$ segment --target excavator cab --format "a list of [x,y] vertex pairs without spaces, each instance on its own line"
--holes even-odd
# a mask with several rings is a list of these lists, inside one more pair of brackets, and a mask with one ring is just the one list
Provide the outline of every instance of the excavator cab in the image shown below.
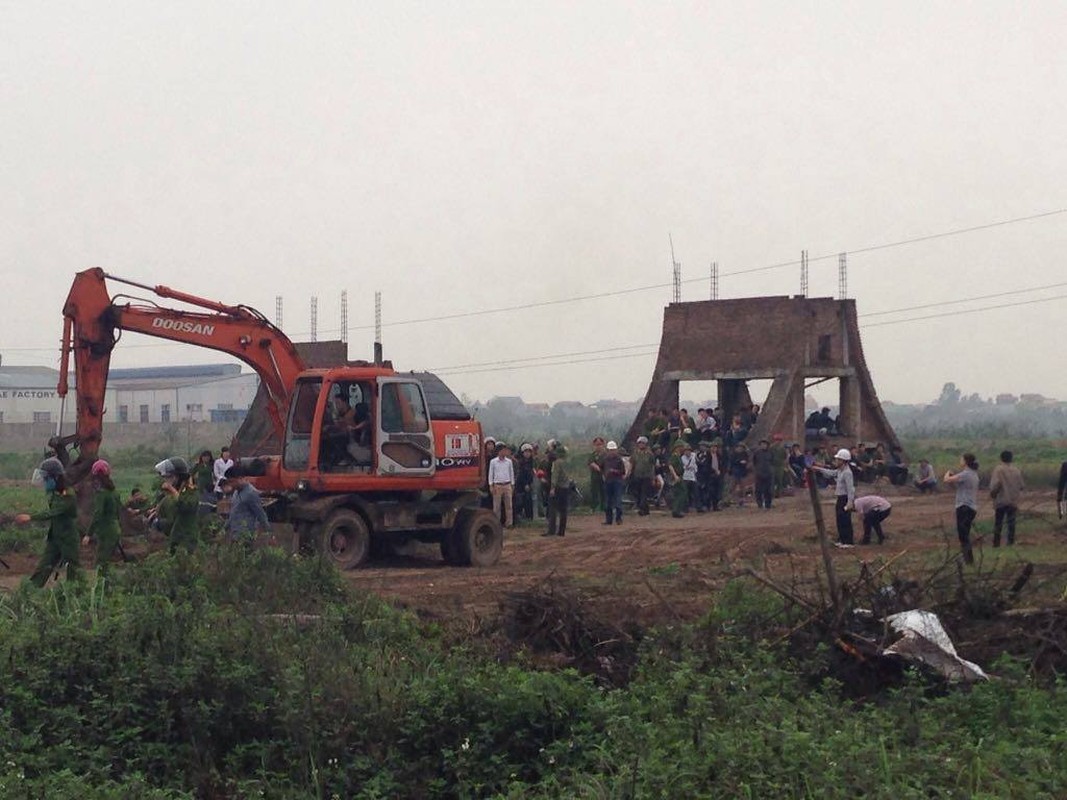
[[416,379],[397,376],[361,375],[343,369],[299,378],[289,408],[282,466],[288,472],[307,473],[314,466],[321,475],[433,476],[435,463],[433,431],[422,386]]

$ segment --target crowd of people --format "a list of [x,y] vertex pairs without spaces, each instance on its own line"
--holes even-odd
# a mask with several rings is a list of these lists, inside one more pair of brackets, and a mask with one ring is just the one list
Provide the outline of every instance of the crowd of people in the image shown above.
[[[759,414],[758,405],[736,413],[725,428],[717,409],[699,409],[694,419],[686,410],[650,412],[643,433],[626,453],[614,442],[595,436],[587,461],[573,465],[561,443],[550,439],[544,449],[534,441],[515,448],[489,437],[486,441],[487,476],[486,506],[493,508],[508,528],[518,519],[548,518],[545,536],[564,536],[569,505],[584,500],[593,511],[604,514],[603,525],[621,525],[626,506],[633,506],[640,517],[656,507],[668,508],[673,516],[719,511],[727,502],[743,507],[751,498],[759,509],[770,509],[777,498],[813,481],[819,489],[833,487],[838,546],[854,547],[853,514],[862,522],[862,545],[886,541],[883,525],[892,514],[892,502],[874,491],[857,494],[857,484],[912,487],[921,494],[938,491],[940,484],[954,488],[957,531],[963,560],[973,561],[972,527],[978,512],[978,463],[972,454],[963,454],[958,470],[949,470],[939,479],[928,459],[920,459],[913,477],[900,447],[861,443],[829,453],[824,444],[785,443],[780,435],[758,441],[750,451],[746,439]],[[1025,483],[1010,451],[1003,452],[987,483],[994,508],[993,547],[1015,544],[1018,502]],[[1061,517],[1067,514],[1067,461],[1061,472],[1057,498]],[[587,469],[588,493],[583,497],[574,480]],[[824,408],[815,432],[821,439],[828,433]],[[838,433],[835,420],[829,429]]]
[[[909,472],[900,449],[863,445],[839,449],[830,457],[820,445],[804,449],[799,443],[785,445],[780,436],[760,440],[750,453],[744,441],[760,410],[756,406],[734,417],[729,428],[722,430],[714,411],[700,409],[695,421],[685,411],[652,413],[631,452],[624,452],[616,442],[595,436],[588,460],[578,465],[571,463],[567,448],[556,440],[523,443],[516,448],[486,437],[484,503],[510,529],[517,519],[547,519],[546,536],[565,536],[571,503],[584,499],[576,480],[582,469],[588,470],[588,506],[604,515],[603,525],[622,525],[627,494],[639,516],[647,516],[653,507],[669,507],[672,516],[718,511],[729,500],[742,507],[750,493],[759,509],[767,509],[784,493],[813,479],[818,487],[833,487],[838,546],[854,546],[852,514],[858,514],[863,524],[862,544],[886,541],[883,525],[893,510],[889,500],[873,493],[857,496],[856,482],[907,484]],[[48,496],[48,509],[36,514],[1,515],[0,522],[22,524],[33,521],[48,522],[45,550],[30,581],[42,587],[53,573],[66,564],[68,579],[80,578],[79,545],[96,545],[96,563],[103,576],[120,545],[122,513],[132,514],[168,537],[170,551],[194,551],[200,546],[202,521],[224,496],[230,500],[225,527],[226,541],[248,545],[270,526],[257,490],[244,478],[225,447],[217,458],[205,449],[191,468],[185,458],[172,457],[157,464],[158,486],[152,499],[137,486],[123,503],[112,480],[110,463],[97,459],[89,470],[95,488],[92,520],[79,537],[76,499],[60,459],[50,456],[35,470],[34,481]],[[994,507],[993,547],[1015,544],[1019,500],[1026,484],[1011,451],[1004,450],[989,477],[988,491]],[[963,453],[957,471],[947,470],[940,481],[954,489],[956,526],[963,560],[973,562],[972,527],[979,510],[979,465],[973,453]],[[920,494],[938,490],[938,479],[929,460],[921,459],[912,485]],[[1060,517],[1067,515],[1067,464],[1061,466],[1057,496]]]
[[35,514],[20,513],[0,517],[0,521],[22,525],[34,521],[48,523],[44,552],[29,581],[43,587],[52,574],[65,566],[68,579],[81,580],[80,546],[95,546],[95,561],[99,575],[106,578],[112,558],[121,553],[122,514],[127,514],[168,537],[170,553],[178,551],[194,552],[201,544],[205,517],[214,512],[219,500],[225,497],[230,501],[224,528],[226,541],[250,546],[257,534],[269,530],[269,522],[258,492],[244,477],[224,446],[217,459],[206,449],[193,467],[182,457],[168,458],[156,465],[157,485],[154,497],[150,497],[139,487],[134,487],[124,502],[113,482],[110,462],[99,458],[90,466],[90,478],[93,483],[93,509],[89,523],[79,535],[77,502],[73,488],[68,485],[66,467],[58,457],[48,457],[35,470],[32,482],[44,491],[48,500],[48,508]]

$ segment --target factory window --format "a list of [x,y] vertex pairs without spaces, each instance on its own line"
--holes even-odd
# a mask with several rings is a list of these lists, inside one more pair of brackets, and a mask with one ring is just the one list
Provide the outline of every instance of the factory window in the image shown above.
[[129,420],[129,407],[126,405],[120,405],[118,411],[118,421],[121,423],[127,423]]
[[193,404],[186,404],[186,412],[190,414],[194,413],[198,414],[203,412],[203,405],[199,403]]
[[149,407],[146,403],[139,406],[139,417],[141,423],[145,423],[149,422]]
[[2,424],[4,420],[3,416],[5,412],[1,411],[0,412],[0,424]]
[[44,411],[34,411],[33,414],[33,421],[36,423],[50,423],[51,419],[51,415],[50,412]]
[[161,418],[161,422],[167,423],[170,422],[170,404],[162,404],[160,411]]

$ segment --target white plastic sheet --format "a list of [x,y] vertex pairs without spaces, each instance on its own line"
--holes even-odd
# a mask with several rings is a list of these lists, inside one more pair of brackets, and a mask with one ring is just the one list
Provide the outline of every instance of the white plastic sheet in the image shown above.
[[988,675],[977,665],[960,657],[937,616],[931,612],[919,610],[911,610],[887,616],[886,620],[894,630],[902,634],[901,638],[891,646],[885,649],[884,653],[898,655],[910,661],[927,665],[951,681],[973,682],[988,679]]

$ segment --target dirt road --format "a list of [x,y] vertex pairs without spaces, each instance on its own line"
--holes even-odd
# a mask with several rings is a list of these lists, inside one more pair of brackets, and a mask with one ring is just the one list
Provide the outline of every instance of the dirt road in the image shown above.
[[[542,538],[543,523],[509,531],[501,561],[487,570],[445,567],[435,546],[420,546],[412,553],[345,573],[351,584],[373,591],[429,618],[472,623],[493,615],[507,592],[524,589],[548,577],[571,582],[592,604],[621,617],[647,622],[694,618],[706,612],[714,589],[752,563],[772,574],[813,576],[822,559],[807,495],[778,499],[769,512],[748,506],[675,519],[662,510],[644,518],[631,514],[620,525],[604,526],[599,515],[573,515],[565,538]],[[889,539],[884,545],[832,550],[834,559],[846,573],[864,560],[885,559],[907,549],[910,555],[956,547],[952,495],[921,496],[884,490],[895,507],[885,527]],[[1056,520],[1052,493],[1032,493],[1020,504],[1028,520],[1012,555],[1021,559],[1053,543],[1065,544],[1065,527]],[[34,568],[35,557],[13,554],[5,557],[13,569],[0,571],[0,587],[11,589]],[[991,530],[992,507],[986,502],[979,517],[978,533]],[[824,513],[833,536],[833,510],[830,497],[823,498]],[[856,539],[860,540],[861,526],[856,518]]]

